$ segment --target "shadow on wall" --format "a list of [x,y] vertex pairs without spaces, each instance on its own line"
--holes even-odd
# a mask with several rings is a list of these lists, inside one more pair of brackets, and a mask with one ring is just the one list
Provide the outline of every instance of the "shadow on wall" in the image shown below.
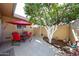
[[[54,37],[52,38],[59,40],[61,40],[68,39],[70,34],[69,33],[69,29],[70,31],[69,26],[68,24],[64,25],[60,25],[55,33],[54,32]],[[45,29],[46,28],[41,28],[41,33],[42,35],[47,37],[47,33]]]

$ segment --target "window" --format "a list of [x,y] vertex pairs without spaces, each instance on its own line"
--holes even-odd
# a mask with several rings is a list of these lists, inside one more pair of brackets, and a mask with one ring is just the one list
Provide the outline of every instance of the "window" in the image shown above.
[[27,27],[24,25],[17,25],[17,29],[23,29]]
[[17,25],[17,29],[21,29],[21,25]]
[[22,28],[26,28],[26,25],[22,25]]

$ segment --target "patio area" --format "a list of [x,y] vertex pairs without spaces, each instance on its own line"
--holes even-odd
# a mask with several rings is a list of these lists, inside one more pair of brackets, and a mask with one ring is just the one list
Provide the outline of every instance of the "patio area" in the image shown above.
[[[21,4],[21,6],[24,11],[25,9],[25,12],[21,12],[19,10],[21,10],[21,8],[15,8],[13,7],[18,6],[18,5],[14,3],[9,3],[11,4],[0,4],[0,10],[1,8],[0,13],[0,56],[68,56],[70,54],[71,57],[73,53],[73,55],[76,55],[74,56],[79,55],[79,51],[77,51],[79,46],[79,32],[78,34],[79,30],[79,26],[78,28],[74,28],[77,27],[79,25],[79,19],[75,18],[76,19],[74,21],[72,16],[72,12],[71,12],[70,16],[72,17],[67,17],[65,14],[62,14],[65,12],[64,8],[60,8],[60,9],[57,7],[62,7],[58,5],[60,4],[39,4],[40,7],[38,8],[37,4],[24,4],[22,5],[26,5],[25,6],[24,10]],[[70,10],[65,10],[69,13],[66,14],[70,13],[71,10],[73,5],[77,7],[78,5],[74,4],[70,4],[71,5],[67,7],[69,8],[71,6]],[[48,6],[50,6],[54,7],[54,5],[56,6],[58,10],[57,9],[57,11],[55,9],[50,7],[49,9]],[[31,12],[30,5],[34,6],[31,7],[33,9]],[[25,17],[21,15],[22,13],[25,13]],[[51,11],[52,12],[46,11],[47,10],[48,10],[51,9]],[[52,14],[55,12],[53,11],[52,10],[55,10],[56,14]],[[56,16],[57,12],[61,12],[57,15]],[[62,19],[62,15],[65,15],[65,19],[64,16]],[[17,10],[15,13],[15,9],[18,9],[18,11]],[[75,11],[74,13],[73,11],[73,15],[76,11],[77,14],[76,9],[75,10]],[[20,13],[19,15],[16,12]],[[65,7],[64,5],[61,6]],[[36,8],[37,9],[36,10],[34,9]],[[5,11],[6,9],[7,11],[7,12]],[[63,12],[61,11],[62,9],[63,11]],[[67,5],[68,5],[68,4],[64,4]],[[28,12],[29,9],[29,14]],[[48,20],[45,19],[47,18]],[[34,8],[32,7],[35,7],[35,8]],[[40,12],[40,16],[39,14]],[[77,21],[78,23],[76,23]],[[44,11],[45,9],[45,12]],[[34,16],[35,15],[37,16]],[[27,16],[29,17],[26,17]],[[72,19],[69,18],[72,18]],[[29,40],[30,39],[32,40]]]
[[[7,55],[18,56],[58,56],[56,55],[61,56],[66,54],[62,54],[61,55],[60,50],[53,46],[47,43],[40,37],[33,37],[31,41],[26,40],[25,42],[20,42],[18,46],[13,46],[10,42],[6,43],[3,45],[2,46],[1,48],[0,46],[0,51],[5,51],[3,54],[3,55]],[[9,53],[7,52],[9,49]],[[7,54],[4,53],[6,52]],[[1,49],[2,47],[2,50]]]

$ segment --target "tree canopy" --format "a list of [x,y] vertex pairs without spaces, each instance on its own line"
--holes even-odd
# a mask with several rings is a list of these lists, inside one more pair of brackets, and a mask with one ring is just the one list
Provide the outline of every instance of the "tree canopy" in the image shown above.
[[[75,20],[79,18],[79,4],[75,3],[66,3],[62,5],[60,5],[57,3],[25,3],[24,10],[26,15],[29,20],[30,21],[35,24],[42,25],[46,25],[50,26],[55,24],[59,24],[61,22],[68,23],[73,20]],[[46,24],[44,22],[45,20]]]

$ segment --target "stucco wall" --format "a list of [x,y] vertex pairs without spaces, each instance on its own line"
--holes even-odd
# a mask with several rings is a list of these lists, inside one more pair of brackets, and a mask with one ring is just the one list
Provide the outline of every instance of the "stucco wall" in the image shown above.
[[56,38],[60,40],[68,39],[70,34],[69,33],[69,25],[61,25],[57,28],[59,29],[54,33],[54,38]]
[[16,25],[8,24],[7,22],[6,30],[7,34],[8,32],[11,33],[14,31],[16,31]]
[[11,18],[10,17],[2,16],[2,20],[3,20],[2,26],[3,30],[2,29],[3,33],[2,31],[3,35],[3,41],[11,40],[11,38],[7,38],[7,37],[11,37],[12,30],[13,31],[17,30],[14,28],[16,28],[15,25],[10,24],[6,23],[7,20],[11,20]]
[[[70,34],[69,33],[69,25],[60,25],[57,30],[54,34],[54,37],[53,38],[60,40],[68,39]],[[43,34],[43,36],[47,36],[47,32],[46,32],[45,28],[41,28],[41,34]]]
[[41,36],[41,28],[33,28],[33,35],[36,36]]
[[47,36],[47,32],[45,28],[43,27],[41,27],[41,33],[43,36]]
[[[69,37],[69,25],[62,25],[58,27],[58,29],[54,34],[54,38],[61,40],[66,39]],[[44,27],[40,28],[37,28],[33,29],[33,34],[36,36],[41,36],[42,33],[44,35],[42,36],[47,36],[47,32]],[[8,24],[7,25],[6,29],[7,35],[9,33],[13,33],[11,32],[16,31],[21,32],[23,30],[17,30],[16,25]]]
[[[69,32],[69,25],[61,25],[57,28],[59,29],[54,33],[54,38],[61,40],[63,40],[69,38],[70,33]],[[42,36],[40,35],[43,34],[43,36],[47,36],[47,32],[44,27],[40,27],[42,28],[34,28],[33,30],[33,34],[38,36]],[[12,33],[14,31],[22,32],[21,31],[23,30],[17,30],[16,25],[12,25],[12,24],[5,23],[6,29],[7,30],[5,30],[7,34]],[[12,19],[8,18],[4,17],[4,20],[10,20]],[[7,26],[6,27],[6,25],[7,25]]]
[[[75,39],[72,32],[71,27],[70,29],[69,25],[61,25],[57,28],[59,29],[54,33],[54,37],[53,38],[60,40],[62,40],[70,38],[70,39],[72,43],[75,42]],[[10,20],[12,19],[8,17],[2,17],[3,21],[4,19],[3,27],[4,25],[4,30],[5,34],[4,32],[5,36],[11,36],[11,33],[14,31],[22,32],[22,30],[17,30],[16,25],[11,24],[7,23],[5,23],[5,21]],[[33,32],[34,35],[39,36],[44,35],[42,36],[47,36],[47,32],[44,27],[40,27],[42,28],[34,28],[32,32]],[[27,31],[27,30],[26,29],[26,31]]]
[[14,28],[16,28],[15,25],[13,25],[5,22],[11,20],[11,18],[9,17],[4,16],[2,17],[3,21],[3,25],[5,33],[8,34],[17,29]]
[[[29,29],[30,28],[30,26],[26,26],[26,29],[23,30],[23,29],[17,29],[17,25],[14,25],[14,24],[4,23],[8,25],[6,26],[6,30],[5,30],[7,32],[7,34],[11,34],[12,32],[17,31],[17,32],[22,33],[23,31],[32,31]],[[27,29],[28,28],[28,29]]]
[[17,29],[17,26],[13,24],[7,23],[5,22],[7,21],[11,21],[12,19],[12,18],[4,16],[2,18],[4,22],[3,26],[4,25],[5,28],[6,26],[5,30],[7,34],[10,33],[14,32],[15,31],[22,32],[22,30],[21,29]]

